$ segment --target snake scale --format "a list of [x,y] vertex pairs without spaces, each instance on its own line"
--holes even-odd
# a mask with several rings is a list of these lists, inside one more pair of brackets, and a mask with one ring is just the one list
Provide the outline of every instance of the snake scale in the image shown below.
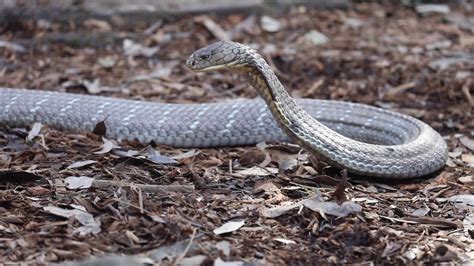
[[258,92],[262,99],[238,100],[216,103],[192,104],[167,104],[55,92],[9,88],[0,88],[0,124],[12,127],[24,127],[39,122],[70,131],[91,131],[99,121],[105,121],[107,128],[106,136],[110,138],[136,140],[145,143],[153,142],[178,147],[194,147],[199,148],[252,145],[264,141],[270,142],[291,141],[298,143],[309,152],[335,166],[356,174],[395,180],[425,176],[443,167],[447,159],[447,145],[439,134],[425,123],[406,115],[366,105],[348,102],[308,99],[294,99],[289,95],[267,63],[257,52],[242,44],[230,42],[217,42],[194,52],[187,61],[187,66],[197,72],[225,69],[239,72],[245,75],[250,83]]

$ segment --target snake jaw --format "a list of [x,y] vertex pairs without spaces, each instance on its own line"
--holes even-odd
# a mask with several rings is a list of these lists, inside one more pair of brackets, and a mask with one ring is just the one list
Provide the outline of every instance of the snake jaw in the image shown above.
[[209,66],[210,67],[198,68],[193,68],[193,67],[188,65],[188,67],[189,67],[195,72],[205,72],[224,69],[227,67],[221,65]]
[[243,67],[243,65],[242,65],[237,62],[231,62],[227,64],[215,65],[211,65],[204,67],[200,67],[200,68],[195,65],[193,65],[194,61],[188,62],[193,58],[189,58],[187,62],[187,66],[195,72],[207,72],[212,71],[229,69],[230,68]]

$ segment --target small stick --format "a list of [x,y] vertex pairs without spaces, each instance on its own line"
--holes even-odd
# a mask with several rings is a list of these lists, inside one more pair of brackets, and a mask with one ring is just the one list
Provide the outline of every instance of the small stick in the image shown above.
[[192,235],[184,251],[181,255],[174,263],[173,265],[178,265],[179,262],[185,257],[188,252],[190,248],[193,243],[195,236],[196,236],[197,228],[194,228],[193,231]]
[[180,192],[189,192],[194,191],[195,188],[194,185],[159,185],[137,184],[132,184],[121,181],[101,180],[95,180],[93,182],[92,187],[105,188],[113,186],[116,187],[129,187],[134,186],[145,192],[161,192],[165,191]]

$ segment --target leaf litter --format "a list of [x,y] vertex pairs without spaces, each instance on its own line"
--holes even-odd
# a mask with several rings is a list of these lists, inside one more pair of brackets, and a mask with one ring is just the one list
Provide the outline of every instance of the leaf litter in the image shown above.
[[[0,49],[0,76],[4,86],[62,90],[69,92],[163,102],[184,103],[223,101],[233,98],[252,98],[258,95],[230,73],[196,75],[187,70],[183,63],[191,52],[217,39],[230,39],[249,44],[262,51],[293,96],[361,102],[413,115],[429,124],[442,134],[449,146],[449,163],[443,170],[424,179],[406,183],[382,183],[378,180],[360,180],[349,174],[346,181],[344,174],[311,157],[295,145],[267,143],[251,147],[188,150],[156,145],[146,146],[133,142],[116,142],[101,138],[106,132],[107,119],[97,124],[96,134],[63,132],[45,125],[32,125],[31,130],[0,127],[0,226],[2,230],[0,263],[61,263],[72,260],[80,261],[92,256],[152,263],[175,264],[188,262],[221,265],[241,265],[245,263],[296,264],[350,264],[363,263],[414,264],[440,262],[468,262],[474,258],[471,209],[474,126],[472,116],[473,72],[472,15],[469,11],[451,6],[447,12],[422,11],[427,15],[420,16],[414,7],[384,6],[373,4],[356,4],[354,10],[324,11],[308,7],[295,7],[282,14],[261,15],[235,11],[221,15],[189,16],[170,20],[137,18],[131,21],[126,15],[118,14],[112,19],[98,18],[60,23],[53,17],[42,19],[30,17],[16,30],[0,25],[0,35],[7,49]],[[97,45],[105,42],[99,34],[93,42],[81,42],[82,48],[67,43],[70,34],[84,34],[93,31],[120,36],[106,48]],[[38,46],[30,46],[31,40],[23,41],[26,36],[54,37]],[[241,221],[217,232],[212,232],[232,221]]]

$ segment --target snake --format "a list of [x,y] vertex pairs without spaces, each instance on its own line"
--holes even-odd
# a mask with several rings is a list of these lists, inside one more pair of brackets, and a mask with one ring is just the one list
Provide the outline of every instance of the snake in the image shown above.
[[186,61],[186,65],[195,72],[225,70],[242,74],[260,97],[253,99],[237,99],[219,102],[185,104],[152,102],[50,91],[0,87],[0,124],[9,127],[27,127],[36,122],[47,124],[59,129],[75,132],[92,131],[98,123],[104,122],[106,127],[105,137],[110,138],[160,144],[181,148],[210,148],[254,145],[263,142],[290,142],[298,144],[311,155],[337,168],[345,169],[352,174],[389,180],[400,180],[427,176],[441,169],[447,161],[447,145],[441,135],[424,122],[404,114],[360,103],[332,100],[292,98],[265,59],[255,50],[246,45],[234,42],[216,42],[195,51]]

